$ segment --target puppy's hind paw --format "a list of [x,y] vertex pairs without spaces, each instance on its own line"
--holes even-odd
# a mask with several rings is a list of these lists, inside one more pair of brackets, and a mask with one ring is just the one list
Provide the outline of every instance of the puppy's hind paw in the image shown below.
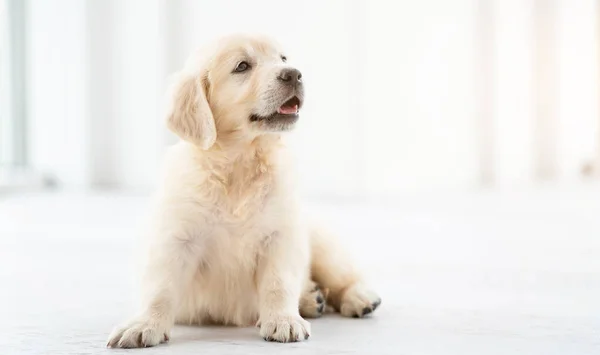
[[373,292],[365,289],[360,285],[354,285],[346,290],[342,298],[340,308],[340,312],[343,316],[357,318],[362,318],[374,312],[381,304],[381,298]]
[[325,311],[326,307],[326,294],[320,288],[316,287],[308,291],[304,292],[300,300],[299,309],[301,316],[305,318],[317,318],[323,315]]

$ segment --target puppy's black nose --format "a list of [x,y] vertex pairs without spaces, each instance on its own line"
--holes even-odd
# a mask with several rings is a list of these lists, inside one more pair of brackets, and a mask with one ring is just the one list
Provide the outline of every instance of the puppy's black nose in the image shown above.
[[300,71],[294,68],[287,68],[285,69],[284,69],[279,73],[278,80],[293,85],[301,82],[302,75]]

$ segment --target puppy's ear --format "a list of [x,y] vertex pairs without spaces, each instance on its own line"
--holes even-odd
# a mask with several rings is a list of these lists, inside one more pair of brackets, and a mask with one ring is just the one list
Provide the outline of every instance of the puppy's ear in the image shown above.
[[170,105],[167,112],[167,127],[181,138],[197,145],[206,151],[215,143],[217,134],[213,115],[207,98],[208,84],[206,74],[194,75],[187,73],[181,73],[176,77],[169,94]]

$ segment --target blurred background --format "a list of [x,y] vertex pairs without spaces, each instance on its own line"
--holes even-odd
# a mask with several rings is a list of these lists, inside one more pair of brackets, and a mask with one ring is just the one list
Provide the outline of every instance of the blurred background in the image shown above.
[[346,199],[392,196],[415,192],[545,184],[587,184],[598,176],[600,159],[599,46],[598,0],[468,0],[376,1],[358,0],[295,1],[89,0],[0,0],[0,101],[0,192],[51,185],[63,189],[114,189],[144,193],[152,192],[163,149],[176,140],[165,128],[163,112],[167,77],[180,68],[190,51],[219,35],[237,31],[266,33],[279,39],[305,74],[308,97],[302,120],[294,134],[305,195]]
[[[297,354],[346,353],[508,354],[600,354],[600,135],[600,0],[56,0],[0,0],[0,286],[0,341],[0,348],[8,354],[104,354],[108,331],[127,316],[136,300],[130,275],[136,243],[158,177],[163,151],[177,140],[166,128],[164,113],[167,77],[181,68],[189,52],[218,36],[233,32],[258,32],[273,36],[288,48],[288,56],[302,71],[307,91],[306,105],[291,141],[297,153],[302,190],[314,212],[340,236],[385,302],[372,321],[349,323],[331,316],[312,323],[315,337]],[[176,353],[239,352],[242,345],[276,354],[279,348],[258,347],[255,330],[176,330],[168,347]]]

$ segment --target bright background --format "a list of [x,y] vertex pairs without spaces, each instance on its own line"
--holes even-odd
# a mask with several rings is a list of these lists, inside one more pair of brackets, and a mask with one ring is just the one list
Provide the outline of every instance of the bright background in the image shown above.
[[[371,319],[354,321],[330,316],[312,322],[313,336],[307,344],[291,345],[295,354],[455,354],[600,355],[600,163],[600,0],[0,0],[0,335],[1,354],[107,354],[106,339],[111,329],[130,315],[136,301],[132,278],[135,251],[165,148],[177,140],[165,127],[164,94],[168,76],[180,68],[189,52],[215,37],[230,32],[263,32],[279,38],[302,71],[307,88],[306,108],[292,138],[297,154],[303,191],[312,210],[336,232],[382,298],[384,303]],[[253,328],[175,328],[168,346],[144,350],[149,354],[280,354],[282,348],[263,341]]]
[[165,128],[163,112],[166,77],[181,67],[187,55],[198,46],[224,33],[240,31],[268,33],[283,42],[306,77],[308,102],[293,140],[298,151],[302,183],[307,195],[336,198],[367,198],[419,192],[505,186],[529,186],[541,181],[582,183],[598,173],[600,158],[597,1],[591,0],[474,0],[372,1],[360,0],[294,1],[90,0],[3,0],[1,81],[2,103],[0,151],[7,181],[15,184],[14,165],[25,166],[29,175],[52,181],[66,189],[108,187],[148,193],[153,187],[163,148],[175,140]]

